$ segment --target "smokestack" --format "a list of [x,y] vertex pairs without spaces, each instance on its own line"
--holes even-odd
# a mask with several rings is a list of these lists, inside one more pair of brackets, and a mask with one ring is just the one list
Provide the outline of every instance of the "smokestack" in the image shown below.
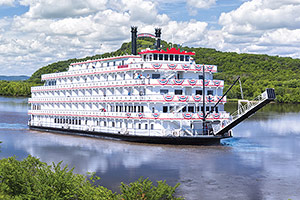
[[159,50],[161,46],[161,28],[155,28],[155,32],[156,42],[156,49]]
[[132,26],[131,29],[131,31],[132,35],[131,33],[132,38],[131,36],[132,40],[132,52],[131,50],[132,55],[137,55],[137,43],[136,45],[137,37],[137,28],[136,26]]

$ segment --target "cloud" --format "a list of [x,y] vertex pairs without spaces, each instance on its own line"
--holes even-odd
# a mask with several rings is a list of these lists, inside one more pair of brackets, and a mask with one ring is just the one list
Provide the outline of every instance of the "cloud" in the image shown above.
[[87,0],[83,1],[79,0],[66,0],[62,1],[54,0],[46,0],[48,1],[40,0],[22,0],[19,4],[26,6],[30,6],[30,10],[25,15],[26,17],[35,18],[61,18],[81,16],[88,15],[94,13],[101,10],[105,10],[106,6],[107,0],[99,0],[95,1],[91,0]]
[[0,61],[3,67],[0,70],[0,74],[12,75],[13,74],[25,74],[29,75],[41,67],[51,63],[75,57],[80,58],[112,51],[118,49],[124,41],[130,41],[130,26],[134,25],[138,26],[138,32],[154,32],[154,27],[161,27],[163,32],[163,38],[171,42],[172,34],[175,43],[194,44],[201,38],[205,36],[207,23],[193,20],[185,22],[172,21],[166,14],[158,14],[157,2],[144,0],[122,1],[113,0],[111,1],[72,1],[68,0],[64,1],[56,0],[43,1],[39,0],[23,0],[19,3],[24,6],[29,6],[29,11],[20,16],[15,16],[9,19],[4,19],[0,20]]
[[6,5],[7,6],[14,6],[15,0],[0,0],[0,6]]
[[186,0],[188,11],[189,9],[189,14],[193,16],[197,14],[197,9],[207,9],[216,4],[216,0]]
[[[273,55],[295,56],[300,54],[298,53],[292,52],[291,49],[299,53],[299,36],[300,22],[299,24],[300,16],[300,0],[289,0],[285,1],[277,0],[252,0],[244,3],[237,9],[227,13],[222,13],[219,19],[219,23],[222,27],[222,33],[225,44],[232,44],[231,48],[225,45],[226,50],[231,50],[237,47],[241,52],[260,53],[265,53]],[[276,48],[266,48],[271,46]]]
[[188,6],[189,6],[200,9],[207,9],[216,4],[216,0],[187,0],[187,2]]
[[223,30],[224,30],[232,34],[240,35],[250,33],[257,30],[267,30],[271,29],[282,28],[295,29],[300,28],[300,13],[298,12],[300,8],[300,0],[289,1],[269,0],[253,0],[248,2],[243,3],[239,8],[228,13],[222,13],[219,19],[219,24],[223,26]]
[[[214,48],[223,51],[258,53],[287,56],[300,57],[300,37],[300,13],[295,11],[300,10],[300,0],[288,0],[284,1],[274,0],[254,0],[244,2],[236,9],[226,13],[222,13],[219,19],[220,28],[211,29],[209,23],[193,19],[185,21],[175,21],[165,13],[160,13],[161,3],[166,5],[172,1],[152,0],[134,0],[130,1],[122,0],[101,0],[97,1],[89,0],[84,1],[74,0],[59,1],[55,0],[44,1],[40,0],[20,0],[20,4],[29,8],[23,15],[11,17],[0,18],[0,61],[1,65],[0,74],[12,75],[17,74],[31,74],[39,68],[51,63],[72,58],[78,58],[113,51],[119,48],[123,42],[130,42],[130,26],[137,25],[139,32],[148,32],[153,33],[155,27],[162,27],[162,39],[189,46]],[[186,0],[187,6],[202,9],[214,5],[218,1],[200,1]],[[177,3],[184,0],[176,0]]]

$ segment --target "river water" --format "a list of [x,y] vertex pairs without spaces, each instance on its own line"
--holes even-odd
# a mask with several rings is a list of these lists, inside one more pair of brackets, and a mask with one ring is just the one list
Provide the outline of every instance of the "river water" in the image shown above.
[[[139,144],[95,138],[27,130],[27,99],[21,98],[12,98],[0,97],[0,142],[2,140],[0,158],[16,155],[19,160],[30,154],[39,158],[43,161],[49,163],[62,161],[70,167],[75,167],[75,172],[79,173],[94,172],[101,177],[100,184],[118,192],[121,181],[127,183],[137,180],[140,176],[149,177],[152,181],[161,180],[166,180],[168,184],[173,185],[179,182],[178,194],[188,199],[244,199],[300,199],[300,105],[285,105],[271,104],[248,119],[234,129],[234,138],[223,140],[220,146],[188,146],[154,145]],[[233,104],[227,104],[227,110],[233,111]]]

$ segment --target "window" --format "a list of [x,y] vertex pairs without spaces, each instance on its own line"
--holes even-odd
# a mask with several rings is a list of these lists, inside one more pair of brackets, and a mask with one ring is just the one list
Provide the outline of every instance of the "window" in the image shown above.
[[148,129],[148,124],[145,124],[145,129]]
[[155,111],[155,108],[153,106],[152,108],[152,113],[156,112]]
[[168,111],[168,106],[163,106],[163,113],[167,113]]
[[159,54],[159,60],[163,60],[163,54]]
[[112,122],[112,127],[115,127],[115,122]]
[[215,112],[218,113],[219,111],[218,112],[218,107],[215,107]]
[[138,124],[138,129],[141,129],[141,124]]
[[116,61],[114,61],[113,64],[114,67],[116,65]]
[[179,59],[179,55],[175,55],[175,61],[178,61]]
[[154,128],[154,124],[151,124],[151,130],[155,129]]
[[207,93],[207,95],[213,95],[213,90],[208,90]]
[[182,110],[182,112],[186,112],[186,107],[183,107]]
[[106,126],[106,122],[104,122],[104,126]]
[[196,90],[196,95],[202,95],[202,90]]
[[187,54],[185,57],[185,61],[189,61],[189,56]]
[[160,92],[161,95],[167,94],[168,92],[168,90],[166,89],[161,89]]
[[183,91],[181,90],[175,90],[175,95],[182,95]]
[[174,60],[174,55],[170,55],[169,57],[171,62],[172,61]]
[[206,109],[206,111],[209,111],[209,106],[207,106]]
[[194,113],[194,106],[188,106],[188,112],[190,112]]
[[156,54],[154,54],[154,60],[157,60],[158,59],[158,55]]
[[203,80],[201,79],[203,79],[203,75],[199,75],[199,79]]
[[122,60],[122,65],[124,65],[124,60]]
[[167,61],[168,61],[168,54],[165,54],[164,56],[164,60]]
[[107,66],[109,66],[109,64],[111,63],[107,62]]
[[214,107],[212,105],[211,107],[211,112],[215,111],[214,110]]
[[170,106],[169,109],[170,112],[173,112],[174,110],[174,106]]
[[180,61],[184,61],[184,55],[180,55]]
[[152,79],[159,79],[160,78],[160,74],[152,74]]

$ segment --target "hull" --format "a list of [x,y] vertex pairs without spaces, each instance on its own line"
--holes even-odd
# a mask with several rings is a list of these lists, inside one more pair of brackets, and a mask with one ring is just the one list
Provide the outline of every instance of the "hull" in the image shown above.
[[45,131],[76,135],[97,136],[101,138],[105,138],[114,139],[131,142],[143,143],[154,144],[161,144],[184,145],[219,145],[221,139],[228,138],[226,135],[226,137],[222,136],[209,136],[187,137],[175,137],[145,136],[129,135],[119,134],[115,134],[102,132],[88,131],[77,130],[58,128],[47,127],[33,126],[29,126],[30,129],[34,130]]

